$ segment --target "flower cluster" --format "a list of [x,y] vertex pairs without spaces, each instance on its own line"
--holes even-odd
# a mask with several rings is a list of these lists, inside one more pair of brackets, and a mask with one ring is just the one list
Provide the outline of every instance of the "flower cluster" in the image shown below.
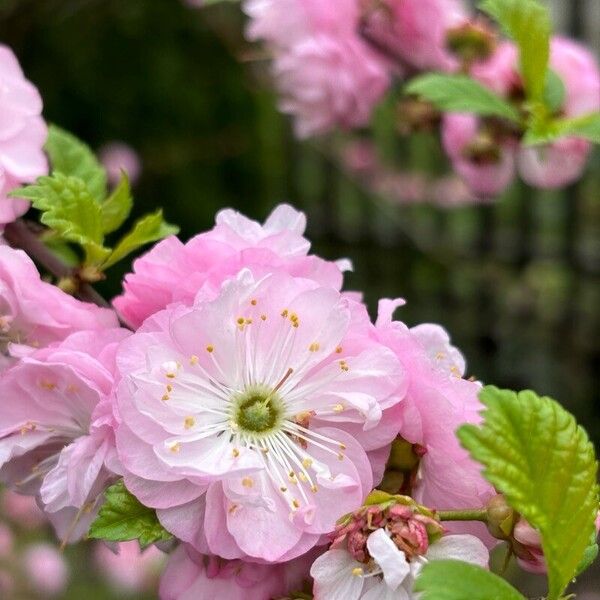
[[[64,544],[83,537],[102,504],[104,490],[122,476],[128,492],[156,514],[161,526],[179,542],[160,585],[163,598],[211,597],[218,592],[234,599],[252,587],[252,598],[265,599],[303,587],[313,560],[317,598],[324,564],[347,544],[348,561],[367,563],[373,558],[382,570],[367,573],[372,584],[386,580],[384,558],[375,547],[377,538],[405,557],[405,564],[453,541],[433,517],[414,513],[409,506],[394,506],[385,513],[358,508],[379,483],[433,507],[481,506],[494,492],[453,436],[456,425],[479,420],[478,384],[463,378],[466,363],[441,326],[426,324],[410,328],[391,316],[402,300],[381,300],[377,322],[372,323],[359,295],[342,291],[343,270],[350,268],[348,261],[331,262],[309,253],[310,245],[304,236],[305,216],[287,205],[277,207],[263,225],[229,209],[218,214],[215,227],[184,244],[170,236],[137,261],[114,305],[133,331],[118,327],[116,313],[78,301],[43,281],[24,253],[6,246],[0,249],[5,342],[0,394],[6,401],[0,415],[0,477],[21,494],[35,495]],[[353,513],[353,525],[342,530],[335,525],[344,513]],[[458,532],[470,531],[489,541],[485,532],[465,525]],[[327,552],[329,535],[336,539]]]
[[[249,19],[247,38],[264,41],[273,57],[272,70],[279,93],[281,111],[293,115],[296,133],[302,138],[325,133],[337,127],[347,130],[368,126],[373,111],[393,89],[393,80],[407,80],[422,72],[465,73],[511,104],[525,116],[530,110],[519,65],[519,50],[513,41],[499,41],[488,23],[472,15],[461,0],[346,0],[330,3],[313,0],[246,0],[243,5]],[[499,118],[442,110],[441,114],[428,102],[412,97],[399,102],[396,126],[402,134],[440,126],[443,147],[453,168],[465,182],[472,194],[462,201],[491,200],[505,190],[518,173],[530,185],[540,188],[558,188],[577,180],[583,172],[592,144],[579,137],[567,136],[538,147],[524,145],[524,128]],[[549,70],[564,89],[551,105],[552,117],[567,119],[595,113],[600,109],[600,70],[594,55],[579,43],[558,36],[551,39]],[[404,192],[403,202],[411,201]]]
[[[78,156],[87,173],[69,174],[57,170],[23,190],[57,238],[80,245],[86,253],[81,266],[54,270],[59,285],[46,282],[22,246],[51,270],[58,260],[22,220],[7,225],[0,252],[0,483],[11,489],[5,509],[25,525],[42,517],[52,524],[63,547],[87,536],[113,543],[95,548],[96,565],[117,590],[140,592],[153,584],[166,552],[170,554],[159,585],[162,600],[240,599],[265,600],[299,595],[317,600],[409,600],[418,597],[419,573],[430,560],[452,558],[486,568],[493,543],[503,539],[525,568],[535,571],[554,568],[541,523],[527,507],[518,514],[482,475],[480,460],[489,478],[521,451],[509,448],[492,466],[464,437],[505,434],[501,426],[489,433],[488,413],[521,399],[466,377],[466,361],[441,325],[425,323],[410,327],[393,317],[405,300],[381,298],[374,322],[360,293],[344,290],[344,272],[353,267],[347,259],[332,261],[310,253],[305,216],[289,205],[278,205],[262,225],[229,208],[218,213],[214,228],[182,243],[157,213],[142,218],[114,249],[103,247],[104,234],[113,232],[132,208],[127,177],[115,178],[120,167],[141,168],[130,148],[107,148],[104,170],[89,150],[69,134],[52,128],[48,152]],[[285,106],[299,116],[299,133],[309,134],[335,124],[360,125],[387,84],[387,63],[356,33],[360,22],[385,48],[412,56],[411,68],[455,69],[455,59],[441,46],[447,30],[463,18],[457,3],[384,3],[393,19],[382,22],[379,3],[367,23],[353,0],[345,0],[334,10],[315,0],[249,0],[245,6],[254,18],[250,32],[291,53],[279,58],[276,69],[290,96]],[[9,187],[45,171],[40,146],[46,133],[36,92],[24,79],[11,53],[0,51],[1,108],[9,118],[0,121],[0,173]],[[52,547],[39,543],[21,553],[25,582],[16,579],[12,531],[0,524],[0,592],[61,594],[70,574],[62,556]],[[586,94],[597,82],[587,74],[592,61],[569,42],[558,39],[553,47],[553,66],[560,75],[563,62],[582,66],[566,95],[564,110],[575,116],[597,106]],[[590,534],[597,506],[595,454],[582,430],[578,439],[560,449],[570,464],[556,467],[552,477],[570,468],[574,448],[581,454],[579,495]],[[555,144],[543,161],[508,140],[501,153],[510,167],[517,164],[541,185],[555,174],[554,156],[559,144],[573,144],[573,172],[581,167],[589,147],[569,138]],[[111,308],[88,285],[133,247],[165,238],[135,262]],[[486,65],[471,58],[470,65],[481,81],[510,97],[523,93],[513,48],[499,49],[506,80],[496,79]],[[549,401],[526,391],[544,429],[551,420],[576,431],[576,422]],[[457,159],[467,175],[491,166],[468,162],[474,141],[465,139]],[[492,123],[468,118],[475,139]],[[443,7],[443,28],[428,28],[421,19],[435,19]],[[1,198],[13,220],[23,206]],[[104,201],[107,174],[117,189]],[[326,73],[333,64],[343,85]],[[433,11],[411,20],[423,5]],[[279,26],[289,21],[297,26],[286,33]],[[326,89],[314,94],[313,77]],[[103,308],[70,295],[95,299]],[[394,47],[395,35],[407,37]],[[293,99],[298,84],[304,95]],[[582,520],[577,529],[589,536]]]

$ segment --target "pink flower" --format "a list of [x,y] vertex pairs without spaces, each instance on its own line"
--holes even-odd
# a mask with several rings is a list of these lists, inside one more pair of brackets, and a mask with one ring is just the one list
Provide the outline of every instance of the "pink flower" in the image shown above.
[[0,131],[0,226],[12,221],[27,211],[29,203],[24,200],[6,197],[9,192],[23,183],[30,183],[40,176],[48,173],[48,165],[43,150],[47,135],[47,127],[41,116],[42,100],[35,86],[25,78],[17,59],[11,49],[4,45],[0,45]]
[[78,301],[54,286],[42,281],[36,267],[28,256],[22,250],[15,250],[7,246],[0,246],[0,366],[6,366],[13,361],[6,358],[9,354],[18,355],[26,354],[34,348],[43,347],[51,343],[65,339],[70,333],[83,329],[99,329],[117,326],[116,315],[111,311]]
[[0,382],[0,396],[6,401],[0,419],[0,477],[23,493],[38,494],[60,537],[74,540],[87,532],[87,527],[93,518],[98,496],[113,476],[111,472],[115,466],[114,440],[112,430],[112,410],[108,399],[112,389],[115,365],[114,360],[117,345],[129,334],[120,328],[100,331],[75,333],[58,345],[36,351],[5,372]]
[[134,184],[140,176],[142,167],[140,158],[136,151],[128,145],[122,142],[115,141],[105,144],[99,151],[99,157],[107,173],[109,183],[114,186],[121,180],[121,172],[125,171],[131,183]]
[[270,600],[301,589],[304,581],[308,576],[308,572],[314,553],[287,563],[272,565],[260,565],[239,560],[227,560],[212,556],[201,556],[188,546],[181,545],[172,553],[167,568],[162,577],[159,591],[161,600],[212,600],[216,598],[231,600]]
[[[479,411],[482,407],[478,399],[480,384],[462,378],[464,367],[462,356],[450,343],[448,337],[432,326],[411,330],[401,322],[392,320],[392,312],[402,301],[381,300],[379,307],[379,315],[376,325],[377,340],[393,350],[408,374],[408,392],[399,407],[401,416],[394,418],[400,437],[418,447],[419,464],[411,495],[423,505],[440,510],[447,508],[458,509],[484,505],[494,493],[493,488],[482,478],[480,466],[469,458],[468,453],[461,448],[455,434],[456,428],[465,423],[476,423],[480,421]],[[487,542],[491,538],[480,524],[467,525],[450,523],[448,527],[451,531],[475,533]]]
[[209,297],[217,294],[223,281],[237,274],[242,268],[250,266],[265,273],[274,268],[284,269],[293,275],[313,279],[338,290],[342,283],[341,265],[325,261],[315,256],[307,256],[311,244],[303,236],[306,223],[305,215],[286,205],[279,205],[262,225],[230,209],[223,210],[217,214],[215,227],[211,231],[198,235],[184,245],[174,236],[162,241],[149,252],[134,262],[134,272],[125,276],[124,293],[114,300],[115,307],[131,325],[138,327],[149,316],[176,302],[191,304],[200,289]]
[[360,39],[353,35],[341,38],[324,34],[318,34],[305,39],[276,57],[273,68],[278,89],[281,95],[280,108],[283,112],[293,115],[295,119],[295,130],[298,137],[304,138],[324,133],[338,126],[347,129],[367,125],[374,107],[389,87],[389,76],[380,58]]
[[61,553],[54,547],[48,544],[40,543],[28,547],[23,557],[25,570],[27,574],[28,580],[35,589],[46,597],[57,596],[65,590],[69,577],[69,570],[65,559]]
[[[409,66],[418,70],[454,70],[458,65],[457,61],[446,48],[448,30],[466,22],[468,14],[462,0],[384,0],[381,12],[385,14],[375,16],[380,17],[377,24],[371,26],[373,35],[386,40],[386,45]],[[389,16],[383,11],[389,11]]]
[[[482,198],[492,197],[502,192],[514,179],[517,169],[524,180],[532,186],[551,189],[561,187],[578,179],[584,170],[592,145],[585,140],[572,137],[563,138],[547,145],[531,147],[518,146],[517,132],[503,131],[472,115],[451,114],[444,117],[442,131],[444,147],[457,171],[473,191]],[[564,103],[557,111],[560,116],[571,118],[597,111],[600,107],[600,71],[595,57],[577,42],[556,36],[551,43],[550,68],[554,70],[563,81],[566,93]],[[518,68],[518,54],[513,42],[504,42],[498,46],[494,54],[487,60],[474,65],[472,71],[473,77],[500,95],[513,101],[524,96],[523,84]]]
[[140,550],[139,543],[136,540],[132,541],[119,543],[114,551],[101,542],[94,547],[94,560],[102,575],[117,590],[130,594],[135,592],[141,593],[152,589],[164,562],[164,555],[156,547],[152,546],[143,551]]
[[[561,112],[566,117],[575,117],[598,111],[600,107],[600,72],[597,60],[591,52],[579,43],[565,38],[555,37],[552,41],[551,48],[550,67],[562,78],[566,91],[566,97]],[[557,141],[545,147],[524,148],[520,151],[518,164],[520,173],[526,182],[533,186],[550,189],[564,186],[577,180],[582,174],[592,147],[591,143],[581,139],[569,137]]]
[[317,0],[248,0],[243,6],[251,19],[248,29],[249,39],[263,39],[270,44],[275,55],[273,69],[278,89],[281,94],[280,110],[295,117],[295,131],[299,137],[304,138],[324,133],[336,127],[349,128],[367,125],[374,107],[389,86],[388,68],[380,56],[375,53],[358,34],[360,15],[359,6],[357,0],[338,0],[334,3]]
[[442,122],[442,140],[444,148],[452,163],[453,168],[463,179],[471,191],[481,199],[486,200],[492,199],[504,191],[515,178],[516,170],[515,162],[518,143],[516,139],[507,138],[500,140],[496,140],[489,134],[481,129],[481,122],[475,115],[454,113],[445,115]]
[[359,3],[355,0],[337,0],[335,4],[318,0],[245,0],[242,7],[250,19],[247,30],[247,37],[252,40],[262,40],[278,49],[288,48],[316,34],[341,35],[348,37],[356,32],[360,18]]
[[213,553],[224,557],[283,562],[300,555],[318,543],[321,535],[332,530],[338,517],[360,504],[372,485],[372,469],[363,445],[344,429],[372,438],[372,450],[391,442],[394,432],[379,441],[378,424],[383,410],[398,403],[403,374],[392,352],[360,335],[361,325],[353,319],[352,300],[310,280],[278,272],[257,278],[246,270],[226,283],[218,297],[210,302],[201,297],[193,308],[174,307],[146,321],[143,327],[120,347],[118,362],[124,378],[116,393],[121,422],[117,430],[117,449],[125,470],[125,485],[142,503],[155,508],[164,527],[202,553]]

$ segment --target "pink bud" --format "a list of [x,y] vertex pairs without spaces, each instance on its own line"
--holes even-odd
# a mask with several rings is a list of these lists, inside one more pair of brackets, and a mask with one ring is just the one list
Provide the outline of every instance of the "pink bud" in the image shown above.
[[44,543],[41,543],[30,546],[25,552],[24,557],[24,567],[29,580],[34,587],[41,593],[50,596],[55,596],[61,593],[66,587],[69,576],[68,567],[62,554],[53,546]]

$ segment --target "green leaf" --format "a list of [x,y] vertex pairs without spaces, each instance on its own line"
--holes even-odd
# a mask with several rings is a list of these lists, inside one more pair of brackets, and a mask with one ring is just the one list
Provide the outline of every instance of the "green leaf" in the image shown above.
[[474,459],[484,465],[483,474],[507,499],[510,505],[540,532],[549,578],[549,600],[557,600],[573,577],[595,530],[594,523],[598,508],[597,465],[593,447],[584,429],[578,426],[573,416],[552,399],[538,396],[530,390],[518,393],[489,386],[481,390],[480,399],[486,408],[483,413],[484,421],[481,426],[464,425],[457,432],[460,441]]
[[599,112],[568,119],[557,119],[532,125],[531,129],[528,130],[523,140],[526,145],[532,145],[547,144],[564,137],[578,137],[589,141],[596,144],[600,144],[600,112]]
[[390,501],[394,499],[393,495],[383,491],[377,489],[373,489],[364,501],[364,505],[376,505],[385,503]]
[[17,190],[13,193],[19,197],[31,200],[34,207],[43,212],[40,219],[42,223],[50,228],[64,241],[76,243],[83,247],[86,253],[86,264],[97,264],[104,261],[111,251],[103,246],[103,238],[100,204],[92,197],[85,183],[78,177],[68,177],[58,172],[50,176],[40,177],[35,184]]
[[157,241],[178,232],[178,227],[166,223],[163,219],[162,210],[158,210],[157,212],[147,215],[136,222],[132,230],[121,239],[111,254],[102,266],[105,269],[111,266],[123,258],[143,245],[152,242]]
[[102,222],[102,229],[105,234],[110,233],[118,229],[125,221],[131,212],[133,205],[133,201],[130,190],[128,175],[122,170],[120,181],[109,197],[101,204]]
[[453,560],[433,560],[423,567],[414,586],[415,592],[422,592],[420,600],[525,600],[525,597],[508,583],[496,575],[480,567],[464,562]]
[[520,115],[514,107],[486,87],[464,75],[447,75],[432,73],[417,77],[408,84],[405,91],[410,94],[417,94],[432,102],[439,110],[447,112],[461,112],[472,113],[484,116],[494,116],[504,118],[519,123]]
[[45,149],[49,156],[53,172],[57,171],[65,175],[77,177],[84,181],[91,195],[97,200],[102,201],[106,196],[107,183],[106,172],[89,147],[73,135],[55,125],[51,125]]
[[91,538],[117,542],[138,539],[142,548],[156,542],[171,539],[172,535],[163,528],[158,519],[154,510],[144,506],[126,489],[122,480],[106,489],[105,495],[106,501],[100,508],[98,516],[91,525],[88,535]]
[[557,120],[555,123],[559,137],[573,136],[582,138],[600,145],[600,112],[594,113],[570,119]]
[[566,97],[566,88],[562,79],[554,70],[548,69],[547,71],[544,92],[544,102],[550,113],[553,114],[559,112],[564,105]]
[[542,101],[546,82],[546,76],[549,59],[550,38],[552,29],[550,16],[548,8],[535,0],[484,0],[480,5],[480,9],[486,12],[498,22],[508,36],[515,41],[519,49],[520,59],[520,67],[528,99],[536,101]]
[[599,548],[598,544],[594,541],[591,545],[587,547],[585,551],[582,559],[578,566],[576,571],[575,576],[579,575],[589,568],[595,561],[599,554]]

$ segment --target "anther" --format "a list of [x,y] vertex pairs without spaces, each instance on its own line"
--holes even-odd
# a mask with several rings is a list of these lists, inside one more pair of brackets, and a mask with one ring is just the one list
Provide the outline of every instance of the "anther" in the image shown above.
[[184,428],[187,429],[191,429],[195,424],[195,418],[191,416],[187,416],[184,420]]

